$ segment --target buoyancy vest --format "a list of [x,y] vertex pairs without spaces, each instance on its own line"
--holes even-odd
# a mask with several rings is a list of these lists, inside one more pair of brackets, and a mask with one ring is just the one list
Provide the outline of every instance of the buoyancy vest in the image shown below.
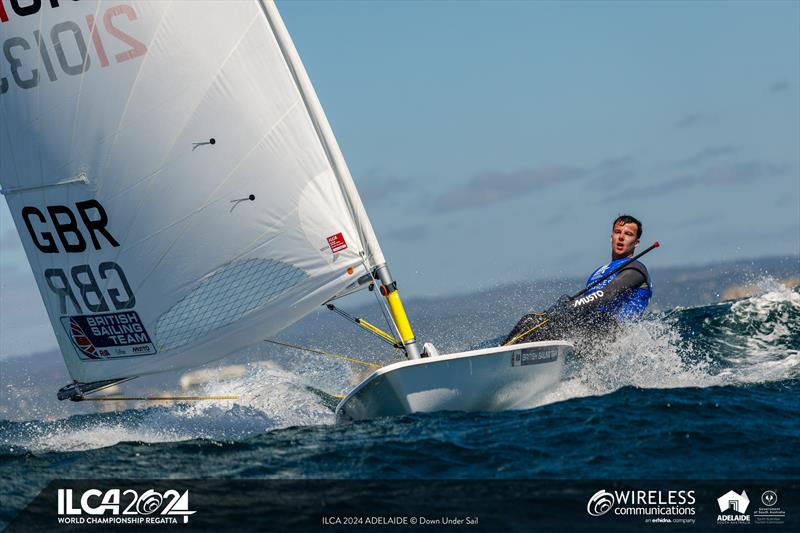
[[[652,294],[651,282],[649,274],[643,264],[636,262],[645,275],[646,280],[641,286],[625,292],[620,295],[610,304],[599,307],[595,310],[607,313],[622,321],[638,320],[643,314],[647,307]],[[587,286],[603,276],[608,272],[612,271],[628,260],[628,257],[614,260],[607,264],[596,269],[587,280]],[[616,273],[597,285],[593,290],[600,289],[609,284],[619,273]]]

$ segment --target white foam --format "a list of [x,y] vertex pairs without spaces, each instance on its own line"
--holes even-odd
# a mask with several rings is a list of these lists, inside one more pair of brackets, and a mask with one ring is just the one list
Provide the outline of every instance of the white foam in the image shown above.
[[755,383],[781,380],[796,377],[800,372],[800,350],[790,347],[790,343],[800,335],[800,293],[768,278],[759,281],[759,292],[755,295],[735,302],[731,305],[730,312],[721,320],[721,327],[728,336],[727,340],[731,349],[721,354],[730,366],[721,372],[742,383]]
[[234,380],[207,384],[202,395],[239,395],[241,400],[223,400],[205,401],[189,404],[181,403],[160,407],[103,414],[78,416],[55,421],[37,421],[17,424],[12,434],[3,437],[3,445],[18,447],[34,453],[54,451],[82,451],[107,447],[123,442],[157,443],[204,439],[227,441],[238,440],[269,431],[299,425],[331,424],[334,420],[333,414],[323,403],[320,397],[309,390],[291,374],[261,365],[253,365],[245,375]]
[[596,346],[591,354],[582,356],[572,364],[573,370],[568,373],[568,378],[553,391],[543,396],[539,405],[581,397],[607,394],[626,386],[649,388],[705,387],[720,384],[720,378],[712,374],[710,362],[705,359],[687,361],[681,356],[680,338],[673,328],[661,321],[648,321],[628,325],[615,340]]
[[[613,341],[597,347],[592,355],[582,358],[575,368],[557,388],[541,396],[537,405],[593,395],[607,394],[626,386],[646,388],[707,387],[721,385],[762,383],[790,379],[800,375],[800,350],[787,347],[791,337],[797,338],[800,307],[800,293],[765,277],[760,281],[758,294],[730,304],[730,310],[720,317],[707,318],[704,325],[714,330],[711,348],[696,346],[682,339],[677,331],[675,312],[668,317],[627,325],[620,336]],[[675,310],[679,313],[691,310]]]

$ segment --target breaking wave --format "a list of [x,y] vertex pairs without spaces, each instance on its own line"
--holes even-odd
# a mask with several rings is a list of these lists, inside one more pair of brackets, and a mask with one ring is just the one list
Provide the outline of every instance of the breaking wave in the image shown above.
[[689,308],[679,308],[627,327],[612,341],[595,346],[571,365],[567,379],[555,390],[541,397],[537,406],[578,397],[607,394],[626,386],[655,388],[707,387],[725,385],[741,385],[779,381],[800,377],[800,287],[790,288],[768,279],[761,281],[757,295],[735,301]]
[[333,414],[325,399],[299,381],[295,375],[263,365],[252,365],[246,374],[236,379],[206,383],[200,395],[241,396],[239,400],[214,400],[105,413],[73,416],[61,420],[17,422],[0,421],[0,453],[30,453],[82,451],[112,446],[124,442],[158,443],[203,439],[215,441],[239,441],[257,434],[292,426],[328,424],[333,422]]

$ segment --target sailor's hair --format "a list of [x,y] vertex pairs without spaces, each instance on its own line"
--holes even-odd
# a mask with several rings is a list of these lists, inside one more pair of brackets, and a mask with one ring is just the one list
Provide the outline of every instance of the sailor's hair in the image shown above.
[[619,215],[614,221],[612,225],[612,230],[618,224],[623,224],[623,225],[632,223],[637,225],[637,239],[641,238],[643,228],[642,227],[642,223],[636,218],[630,215]]

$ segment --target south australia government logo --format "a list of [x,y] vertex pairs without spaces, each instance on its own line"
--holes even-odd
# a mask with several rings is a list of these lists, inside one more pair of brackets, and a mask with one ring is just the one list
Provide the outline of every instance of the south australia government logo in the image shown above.
[[749,497],[744,489],[740,494],[732,490],[717,498],[720,513],[717,519],[717,524],[750,524],[750,516],[746,512],[750,502]]
[[57,520],[59,524],[94,525],[119,525],[162,526],[189,522],[189,517],[195,513],[189,506],[189,491],[168,490],[161,492],[151,489],[141,492],[131,489],[110,489],[106,490],[90,489],[81,492],[70,489],[58,489],[58,513]]

